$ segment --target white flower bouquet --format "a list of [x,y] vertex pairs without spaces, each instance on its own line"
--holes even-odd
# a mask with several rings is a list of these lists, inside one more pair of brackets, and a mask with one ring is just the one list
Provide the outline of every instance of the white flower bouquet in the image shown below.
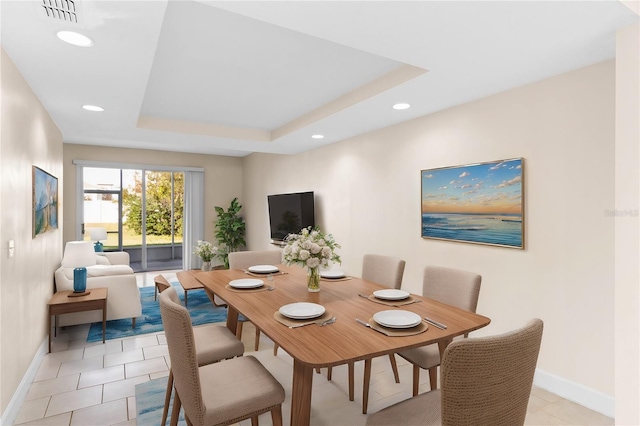
[[302,229],[299,234],[289,234],[286,239],[286,244],[283,250],[283,261],[289,265],[296,263],[311,269],[322,267],[326,268],[329,267],[329,262],[341,263],[340,256],[334,251],[341,246],[335,242],[331,234],[325,234],[317,228],[308,227]]
[[198,240],[198,243],[194,250],[194,254],[198,255],[204,262],[211,262],[217,250],[217,247],[213,246],[210,242],[206,241]]

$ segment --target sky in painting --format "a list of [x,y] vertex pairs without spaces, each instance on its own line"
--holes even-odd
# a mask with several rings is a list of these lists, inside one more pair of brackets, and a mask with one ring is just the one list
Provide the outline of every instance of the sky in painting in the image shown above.
[[473,165],[422,170],[422,213],[504,214],[522,214],[522,159],[507,160]]

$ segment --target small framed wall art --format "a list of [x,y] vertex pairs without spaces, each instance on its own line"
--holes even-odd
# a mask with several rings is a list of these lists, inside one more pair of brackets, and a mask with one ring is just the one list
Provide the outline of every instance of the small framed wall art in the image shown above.
[[45,171],[35,166],[32,166],[33,179],[32,182],[32,197],[33,239],[38,235],[58,228],[58,179]]
[[524,212],[523,157],[482,163],[421,170],[421,238],[448,240],[513,248],[524,249]]

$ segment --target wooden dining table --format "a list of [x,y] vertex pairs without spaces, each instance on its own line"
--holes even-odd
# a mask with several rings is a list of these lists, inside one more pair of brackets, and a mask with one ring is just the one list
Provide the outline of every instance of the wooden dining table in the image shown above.
[[[312,388],[314,369],[345,364],[399,352],[411,348],[437,343],[442,354],[453,338],[484,327],[490,323],[489,318],[417,295],[411,294],[420,302],[398,307],[392,307],[373,302],[364,297],[386,287],[355,277],[337,280],[320,280],[320,292],[314,293],[307,291],[307,275],[305,270],[296,266],[277,265],[280,271],[272,275],[273,280],[263,279],[266,285],[274,287],[273,291],[239,291],[228,287],[229,281],[245,278],[261,278],[242,270],[219,270],[197,273],[196,277],[205,287],[228,303],[227,327],[235,333],[239,312],[247,318],[277,345],[293,357],[293,375],[290,425],[305,426],[310,424]],[[407,310],[446,325],[447,329],[441,329],[429,324],[427,331],[412,336],[390,337],[356,322],[356,317],[366,322],[377,312],[393,309]],[[313,324],[297,328],[290,328],[275,319],[274,315],[282,306],[296,302],[309,302],[322,305],[330,315],[336,317],[336,321],[330,325],[320,326]]]

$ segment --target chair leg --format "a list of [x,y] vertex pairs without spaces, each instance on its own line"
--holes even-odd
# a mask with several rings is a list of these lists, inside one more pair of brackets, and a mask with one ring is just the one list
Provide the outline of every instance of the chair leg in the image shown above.
[[256,327],[255,333],[255,337],[254,350],[257,351],[258,351],[259,347],[260,335],[260,329]]
[[332,368],[333,367],[329,366],[327,372],[327,379],[328,381],[332,380]]
[[172,410],[172,415],[170,421],[170,426],[177,426],[181,407],[181,402],[177,391],[176,390],[174,397],[174,402]]
[[136,319],[134,316],[132,319],[132,328],[135,329],[136,327]]
[[242,337],[243,323],[242,321],[238,321],[237,324],[236,332],[236,336],[238,340],[241,340]]
[[352,362],[348,363],[348,377],[349,395],[349,399],[350,401],[354,401],[354,364],[355,363]]
[[253,416],[252,418],[251,416],[251,425],[254,426],[259,426],[258,418],[257,416]]
[[272,425],[275,426],[282,426],[282,412],[281,405],[277,405],[274,409],[271,410]]
[[395,356],[394,354],[389,354],[389,357],[394,376],[395,381],[396,383],[400,383],[398,369],[396,361]]
[[274,343],[273,354],[275,356],[277,356],[277,354],[279,346],[278,344]]
[[165,399],[165,401],[161,423],[161,426],[164,426],[166,423],[171,396],[173,388],[173,374],[170,368],[168,378]]
[[414,397],[418,395],[419,385],[420,367],[414,363],[413,368],[413,395]]
[[428,369],[430,384],[431,391],[437,389],[437,366]]
[[363,392],[362,407],[362,413],[367,414],[368,403],[368,399],[370,383],[371,370],[372,362],[372,358],[367,358],[369,359],[365,359],[364,368]]

